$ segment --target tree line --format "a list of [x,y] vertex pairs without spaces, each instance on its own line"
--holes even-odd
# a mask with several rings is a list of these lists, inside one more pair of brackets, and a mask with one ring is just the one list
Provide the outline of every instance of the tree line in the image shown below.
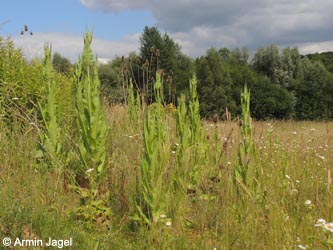
[[[106,64],[98,64],[98,70],[103,96],[113,103],[126,103],[130,79],[142,101],[149,103],[154,102],[153,86],[155,82],[156,71],[161,69],[163,82],[163,101],[166,105],[170,103],[177,105],[178,99],[182,93],[188,96],[188,81],[194,73],[197,77],[201,117],[210,118],[216,115],[223,116],[227,108],[234,117],[240,115],[240,93],[246,83],[251,92],[251,111],[252,117],[259,120],[268,119],[326,120],[333,118],[333,52],[327,52],[319,54],[301,55],[297,47],[280,49],[277,45],[272,45],[259,49],[252,55],[246,48],[230,50],[226,48],[211,48],[207,50],[206,54],[194,59],[183,53],[180,45],[173,40],[167,33],[162,34],[157,27],[145,27],[141,35],[139,53],[133,52],[126,56],[119,56]],[[62,75],[70,78],[75,68],[70,61],[56,52],[53,56],[53,67]]]
[[[124,101],[124,95],[121,90],[126,84],[129,78],[133,79],[138,90],[148,103],[154,101],[152,91],[156,70],[161,69],[164,75],[164,94],[163,99],[166,104],[171,102],[177,105],[177,100],[181,93],[187,92],[188,81],[193,74],[197,74],[200,105],[200,110],[202,117],[209,118],[215,115],[223,116],[227,107],[234,117],[240,115],[240,93],[246,83],[251,90],[251,106],[252,116],[256,119],[279,119],[320,120],[333,118],[333,51],[320,54],[301,55],[297,47],[280,49],[277,45],[273,45],[259,49],[250,57],[250,53],[246,48],[230,50],[226,48],[211,48],[207,50],[205,55],[193,59],[183,53],[180,47],[167,33],[163,34],[155,27],[145,27],[140,39],[140,53],[132,53],[126,57],[118,57],[107,64],[99,66],[99,73],[104,93],[116,102]],[[121,82],[125,77],[125,84]]]

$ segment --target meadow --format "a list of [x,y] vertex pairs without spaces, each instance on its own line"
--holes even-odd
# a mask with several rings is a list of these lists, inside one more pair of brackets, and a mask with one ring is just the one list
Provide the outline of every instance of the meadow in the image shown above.
[[[112,212],[107,220],[98,219],[89,227],[77,217],[74,211],[80,206],[80,196],[64,185],[63,173],[59,170],[44,170],[36,163],[31,150],[39,140],[35,129],[19,132],[9,133],[1,127],[1,184],[0,194],[1,204],[0,237],[45,238],[50,237],[59,238],[74,237],[74,249],[301,249],[301,245],[309,249],[331,249],[333,241],[331,232],[322,228],[314,226],[317,220],[322,218],[328,221],[332,220],[332,179],[331,174],[333,147],[333,122],[298,122],[286,121],[254,122],[253,125],[256,154],[251,166],[259,168],[258,184],[265,196],[259,202],[248,197],[239,196],[232,182],[232,168],[238,164],[237,154],[240,140],[240,132],[238,124],[234,122],[204,122],[208,151],[207,161],[200,168],[200,177],[197,194],[186,194],[184,199],[169,200],[169,207],[177,203],[183,215],[175,214],[171,224],[161,221],[155,229],[142,228],[132,229],[129,216],[134,212],[134,201],[136,193],[136,178],[141,162],[143,147],[143,134],[130,125],[126,106],[110,106],[104,106],[110,132],[107,139],[108,147],[108,178],[104,184],[105,198]],[[172,169],[176,164],[172,151],[175,129],[175,120],[171,118],[165,153],[170,159],[168,168]],[[221,152],[214,150],[218,146],[224,152],[220,161],[216,164],[215,156]],[[214,139],[218,133],[218,141]]]
[[[157,72],[154,88],[154,104],[145,105],[131,83],[128,90],[127,105],[115,105],[100,99],[100,87],[96,65],[90,47],[92,36],[86,32],[84,51],[74,71],[74,89],[57,88],[57,79],[51,65],[51,51],[46,46],[43,66],[44,97],[34,106],[36,113],[25,113],[17,103],[19,98],[13,97],[9,100],[14,112],[3,115],[0,122],[0,238],[43,240],[72,238],[73,246],[66,249],[212,249],[333,249],[333,236],[332,170],[333,160],[333,122],[293,121],[255,121],[251,119],[250,92],[245,85],[241,95],[242,116],[222,122],[217,116],[210,120],[200,119],[196,77],[189,80],[189,96],[181,95],[176,106],[163,104],[163,81]],[[0,244],[0,249],[32,249],[32,246],[4,246]],[[44,244],[33,249],[48,249]]]

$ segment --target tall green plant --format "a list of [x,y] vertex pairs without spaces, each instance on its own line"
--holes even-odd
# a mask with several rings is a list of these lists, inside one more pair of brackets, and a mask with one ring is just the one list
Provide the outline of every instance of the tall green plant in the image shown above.
[[131,78],[129,86],[127,99],[128,107],[128,113],[130,122],[132,126],[133,127],[138,125],[140,118],[141,105],[140,98],[139,93],[135,99],[135,93],[132,80]]
[[250,113],[250,92],[246,84],[241,94],[241,104],[242,112],[240,124],[241,140],[238,151],[238,163],[234,169],[233,174],[233,181],[236,186],[242,188],[252,199],[256,191],[257,181],[256,177],[257,173],[256,169],[251,168],[251,161],[254,156],[255,149],[252,131],[252,119]]
[[[105,199],[99,191],[99,186],[106,168],[106,141],[107,129],[104,114],[101,107],[100,94],[100,83],[98,75],[96,59],[94,60],[91,48],[92,38],[92,33],[86,31],[84,39],[84,47],[82,56],[79,59],[75,72],[76,84],[76,120],[79,137],[78,147],[81,163],[76,176],[80,186],[76,188],[81,196],[81,205],[77,210],[77,215],[82,218],[87,222],[86,226],[91,227],[93,222],[100,218],[104,220],[108,219],[111,213],[110,209],[106,203]],[[86,185],[89,189],[84,189]]]
[[190,91],[189,114],[189,120],[190,140],[190,144],[193,149],[192,150],[193,166],[190,172],[190,183],[193,187],[197,184],[199,171],[199,165],[205,160],[205,156],[204,141],[201,120],[200,115],[198,95],[197,88],[197,79],[194,75],[190,81]]
[[[94,60],[91,48],[92,38],[92,33],[86,32],[84,40],[84,48],[83,53],[78,62],[75,73],[76,81],[76,106],[77,124],[80,140],[78,144],[79,151],[81,162],[81,168],[79,174],[84,176],[88,180],[90,185],[97,184],[94,182],[99,182],[101,177],[104,172],[106,164],[106,135],[107,131],[104,114],[101,108],[100,93],[100,82],[98,76],[96,59]],[[86,174],[88,170],[93,174],[88,175]]]
[[163,178],[163,168],[165,164],[165,156],[164,147],[166,135],[165,115],[161,99],[162,83],[160,73],[157,73],[154,88],[156,100],[156,104],[146,109],[145,114],[143,127],[144,147],[145,149],[140,169],[141,177],[141,183],[139,189],[139,198],[136,204],[136,214],[133,218],[138,221],[151,227],[157,223],[166,213],[167,204],[166,203],[166,199],[168,191],[168,187]]
[[47,160],[49,165],[54,165],[59,159],[61,154],[60,129],[58,121],[58,116],[56,100],[55,99],[56,85],[54,77],[54,70],[52,66],[51,53],[52,55],[51,48],[45,45],[44,50],[45,55],[43,62],[43,80],[46,87],[46,100],[44,105],[38,102],[39,109],[41,113],[43,120],[44,129],[39,130],[40,141],[40,148],[38,151],[39,156],[43,156]]
[[177,151],[177,164],[176,177],[175,175],[177,186],[180,186],[183,190],[187,190],[188,174],[188,162],[190,158],[190,139],[189,120],[186,102],[186,98],[184,94],[178,99],[178,104],[176,116],[176,133],[177,143],[176,147]]
[[193,76],[189,83],[190,93],[190,98],[188,107],[187,107],[184,94],[178,100],[178,105],[176,119],[177,154],[177,162],[178,168],[176,172],[176,183],[186,190],[195,189],[198,181],[199,171],[199,165],[203,164],[205,160],[205,143],[204,141],[202,127],[199,110],[199,103],[197,89],[197,81],[195,76]]

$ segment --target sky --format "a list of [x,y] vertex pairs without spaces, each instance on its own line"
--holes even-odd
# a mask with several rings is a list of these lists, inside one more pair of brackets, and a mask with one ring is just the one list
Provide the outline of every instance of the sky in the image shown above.
[[[139,38],[145,26],[156,26],[162,33],[167,32],[175,41],[181,45],[183,52],[194,58],[205,54],[206,50],[212,47],[233,49],[246,47],[253,52],[260,48],[275,44],[282,48],[290,46],[297,46],[302,54],[329,51],[333,51],[333,0],[327,0],[183,0],[170,0],[166,1],[150,0],[31,0],[6,0],[1,2],[0,15],[0,35],[4,37],[10,36],[16,46],[22,48],[27,58],[32,58],[36,56],[43,56],[43,48],[46,43],[51,43],[53,52],[58,52],[72,61],[76,61],[83,48],[83,36],[86,28],[94,31],[93,51],[101,61],[106,61],[118,56],[127,55],[131,52],[139,50]],[[25,24],[30,31],[19,35]]]

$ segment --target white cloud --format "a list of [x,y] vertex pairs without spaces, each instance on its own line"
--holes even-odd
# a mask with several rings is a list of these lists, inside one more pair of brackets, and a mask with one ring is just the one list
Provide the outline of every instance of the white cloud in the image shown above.
[[[12,38],[16,46],[21,48],[28,59],[35,57],[43,57],[43,49],[45,44],[51,43],[53,52],[58,52],[69,59],[73,62],[76,62],[83,49],[83,35],[78,35],[66,33],[37,33],[39,32],[33,34],[33,36],[14,36]],[[112,59],[116,56],[126,55],[131,52],[138,50],[139,38],[139,34],[134,34],[123,37],[123,39],[119,41],[114,41],[96,38],[93,38],[92,47],[93,52],[100,60],[98,61],[106,61]]]
[[300,44],[298,45],[300,53],[305,54],[315,53],[317,52],[319,53],[333,50],[333,41],[323,41],[325,42],[312,43],[308,43]]
[[115,12],[131,9],[147,9],[151,11],[159,28],[165,30],[181,44],[185,52],[190,51],[190,55],[194,56],[202,53],[203,48],[207,49],[212,46],[233,48],[245,46],[252,50],[275,43],[279,45],[289,45],[309,43],[316,44],[317,48],[321,50],[324,41],[333,41],[333,34],[331,30],[333,23],[333,1],[323,0],[235,0],[171,0],[167,1],[147,0],[81,0],[81,3],[91,9]]

